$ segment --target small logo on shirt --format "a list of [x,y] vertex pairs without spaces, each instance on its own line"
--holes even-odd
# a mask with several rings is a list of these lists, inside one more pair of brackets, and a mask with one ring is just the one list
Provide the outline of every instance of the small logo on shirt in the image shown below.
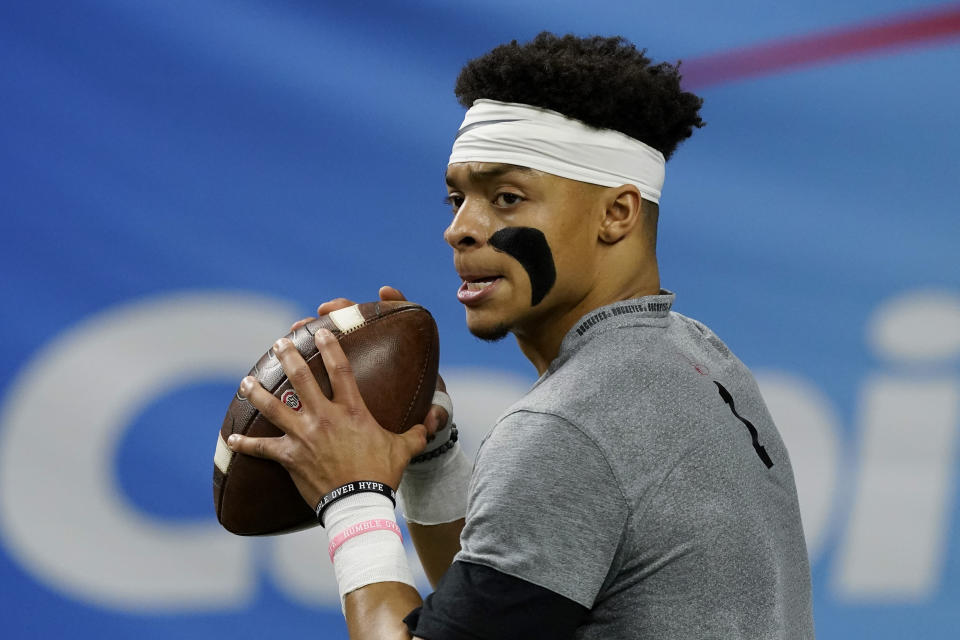
[[602,311],[589,317],[577,327],[576,331],[578,335],[582,336],[585,332],[598,323],[610,317],[607,311]]
[[648,312],[661,313],[671,310],[671,302],[661,302],[651,301],[649,302],[626,304],[619,305],[602,310],[586,318],[575,330],[578,335],[581,336],[598,323],[609,318],[623,315]]

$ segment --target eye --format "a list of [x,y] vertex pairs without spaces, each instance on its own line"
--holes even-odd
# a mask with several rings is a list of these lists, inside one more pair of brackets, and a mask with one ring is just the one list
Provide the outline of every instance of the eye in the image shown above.
[[511,192],[502,192],[497,194],[494,200],[494,205],[502,207],[508,207],[515,206],[526,199],[521,196]]
[[457,193],[451,193],[446,196],[442,201],[446,204],[451,208],[453,212],[456,212],[463,203],[463,196]]

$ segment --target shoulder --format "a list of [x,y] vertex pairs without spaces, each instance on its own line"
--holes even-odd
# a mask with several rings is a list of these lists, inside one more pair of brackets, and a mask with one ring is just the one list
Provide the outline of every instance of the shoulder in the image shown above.
[[[510,431],[539,428],[539,423],[529,421],[529,414],[550,415],[555,429],[575,430],[596,446],[610,463],[614,474],[625,487],[639,464],[655,464],[664,447],[681,452],[691,441],[704,442],[717,435],[711,425],[723,418],[723,405],[714,381],[718,380],[731,390],[748,388],[752,378],[746,368],[704,324],[672,312],[660,325],[620,323],[593,327],[588,339],[580,342],[575,350],[557,363],[524,398],[510,408],[503,418],[516,425]],[[511,437],[506,433],[495,433],[498,438]]]

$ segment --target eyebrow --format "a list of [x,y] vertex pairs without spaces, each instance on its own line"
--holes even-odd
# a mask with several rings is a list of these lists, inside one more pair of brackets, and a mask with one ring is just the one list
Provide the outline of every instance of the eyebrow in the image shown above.
[[[468,169],[468,180],[474,182],[479,182],[488,181],[510,173],[517,173],[532,174],[537,172],[533,169],[517,165],[497,163],[483,169],[476,169],[472,168]],[[453,186],[453,181],[449,175],[445,173],[445,180],[446,184]]]

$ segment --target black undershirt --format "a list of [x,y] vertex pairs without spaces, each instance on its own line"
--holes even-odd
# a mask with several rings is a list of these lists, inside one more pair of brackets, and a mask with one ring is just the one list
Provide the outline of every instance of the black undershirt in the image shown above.
[[404,620],[413,635],[428,640],[502,640],[538,638],[564,639],[573,638],[576,629],[588,611],[586,607],[547,589],[482,565],[458,561],[453,563],[438,583],[436,590],[426,598],[423,606],[411,612]]

